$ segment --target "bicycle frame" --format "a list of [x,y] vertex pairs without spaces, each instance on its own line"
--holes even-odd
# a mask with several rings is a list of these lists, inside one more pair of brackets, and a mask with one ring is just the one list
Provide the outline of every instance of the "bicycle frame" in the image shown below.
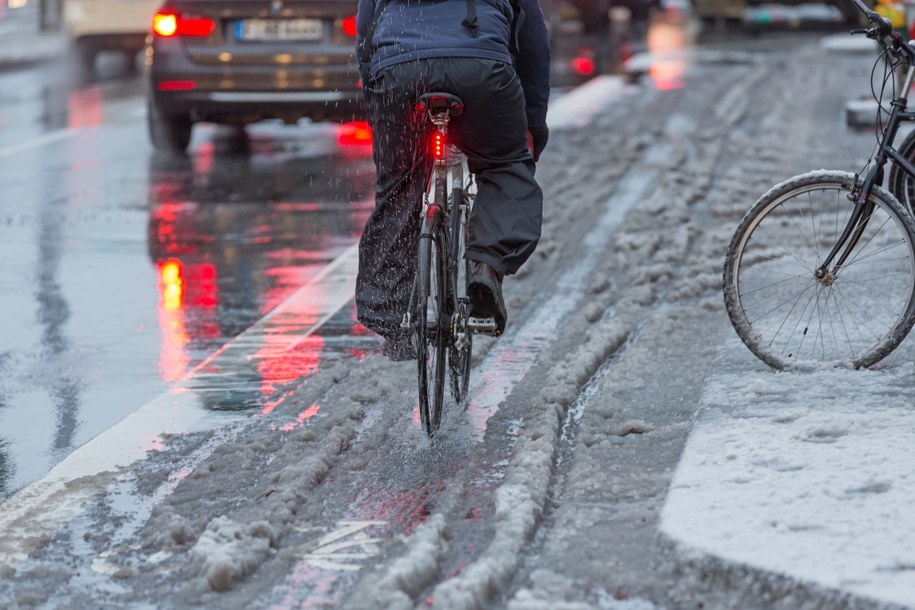
[[462,218],[463,202],[457,203],[462,197],[463,185],[453,182],[451,197],[448,196],[448,175],[463,162],[459,152],[454,149],[447,139],[447,130],[450,117],[449,112],[435,112],[430,108],[428,115],[434,126],[431,145],[434,162],[431,190],[432,196],[431,201],[427,198],[424,209],[421,237],[433,237],[440,222],[446,222],[446,228],[439,233],[444,241],[442,250],[448,253],[447,262],[449,283],[448,290],[451,312],[457,311],[457,287],[453,282],[457,275],[454,271],[458,265],[459,249],[460,244],[457,238]]
[[416,111],[425,111],[432,124],[429,152],[432,164],[428,185],[421,210],[421,221],[417,255],[417,270],[408,308],[401,327],[416,334],[421,422],[431,438],[440,425],[446,375],[450,377],[453,396],[458,403],[466,398],[468,389],[471,342],[469,324],[469,301],[459,288],[463,226],[470,200],[464,196],[464,156],[447,142],[448,122],[463,112],[463,104],[457,96],[442,92],[432,92],[421,95]]
[[[466,205],[461,195],[465,186],[454,181],[450,199],[447,192],[449,172],[460,166],[463,162],[461,155],[448,143],[447,136],[450,113],[446,110],[435,110],[428,107],[427,114],[434,127],[430,147],[434,161],[429,189],[423,203],[420,239],[443,239],[442,251],[447,253],[448,278],[449,282],[447,289],[450,310],[454,312],[458,311],[458,291],[454,281],[457,275],[454,271],[459,262],[459,241],[456,237],[466,213]],[[402,329],[409,329],[411,325],[411,316],[417,287],[414,285],[409,301],[410,305],[401,325]],[[444,230],[439,230],[443,222],[448,223]],[[459,199],[463,200],[456,207],[453,203]]]

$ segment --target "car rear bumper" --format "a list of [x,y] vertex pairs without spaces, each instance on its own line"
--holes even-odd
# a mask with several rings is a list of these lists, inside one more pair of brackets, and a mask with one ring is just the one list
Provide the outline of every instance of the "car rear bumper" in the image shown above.
[[164,39],[155,37],[146,55],[147,85],[150,99],[161,116],[189,116],[193,122],[203,121],[242,124],[268,119],[280,119],[292,123],[300,119],[347,121],[364,119],[363,94],[359,86],[359,76],[352,50],[330,46],[318,47],[314,55],[299,54],[300,63],[285,63],[277,57],[275,63],[264,62],[264,55],[258,59],[243,47],[229,47],[189,51],[188,46],[179,39]]
[[205,121],[242,124],[267,119],[280,119],[290,123],[302,118],[317,120],[347,121],[363,119],[364,113],[361,91],[221,91],[191,90],[187,91],[158,91],[151,96],[159,113],[166,116],[189,116],[194,122]]

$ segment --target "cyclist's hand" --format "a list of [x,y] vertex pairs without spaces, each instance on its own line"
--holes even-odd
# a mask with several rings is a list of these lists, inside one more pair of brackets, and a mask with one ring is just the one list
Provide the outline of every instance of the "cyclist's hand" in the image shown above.
[[540,155],[546,146],[549,135],[549,129],[544,125],[544,126],[529,131],[533,159],[535,162],[539,161]]

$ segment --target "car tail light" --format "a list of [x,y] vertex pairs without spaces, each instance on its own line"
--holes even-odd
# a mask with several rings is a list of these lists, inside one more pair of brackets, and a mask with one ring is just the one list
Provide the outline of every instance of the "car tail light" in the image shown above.
[[154,15],[152,29],[154,33],[162,37],[186,36],[191,37],[207,37],[215,30],[216,24],[214,20],[206,17],[188,16],[169,11],[160,11]]
[[178,81],[160,81],[157,86],[157,89],[161,91],[181,91],[192,90],[196,88],[196,82],[192,80],[182,80]]
[[593,75],[596,69],[596,63],[591,53],[586,51],[581,51],[578,56],[577,56],[571,60],[571,66],[574,72],[581,76],[589,76]]
[[357,24],[355,16],[350,16],[343,19],[341,23],[341,28],[345,35],[352,37],[355,37],[357,34]]

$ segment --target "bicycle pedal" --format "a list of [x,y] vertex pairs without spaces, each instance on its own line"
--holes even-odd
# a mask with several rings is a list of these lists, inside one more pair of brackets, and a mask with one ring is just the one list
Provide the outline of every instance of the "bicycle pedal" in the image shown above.
[[485,318],[469,317],[468,322],[468,328],[473,332],[479,334],[498,335],[498,328],[494,318]]

